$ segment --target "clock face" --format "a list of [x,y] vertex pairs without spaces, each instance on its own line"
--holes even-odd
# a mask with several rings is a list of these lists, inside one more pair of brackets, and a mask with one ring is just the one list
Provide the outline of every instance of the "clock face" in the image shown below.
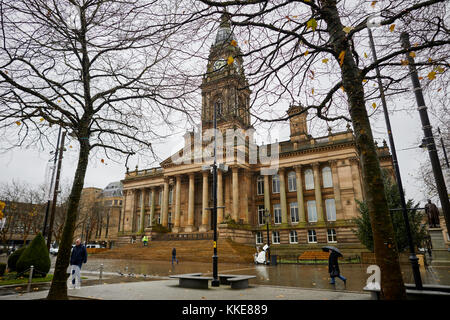
[[227,64],[225,60],[223,59],[218,59],[218,60],[214,62],[214,71],[218,70],[225,66]]

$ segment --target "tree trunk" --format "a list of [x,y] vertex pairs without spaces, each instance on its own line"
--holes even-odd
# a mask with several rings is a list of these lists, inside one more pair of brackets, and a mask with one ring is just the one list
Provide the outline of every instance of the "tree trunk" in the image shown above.
[[368,206],[373,236],[376,261],[381,270],[381,295],[383,299],[406,299],[406,294],[400,267],[392,223],[388,208],[379,161],[365,104],[364,91],[360,71],[356,65],[340,19],[335,0],[323,0],[322,16],[327,24],[327,30],[330,35],[330,41],[337,56],[345,50],[345,56],[341,68],[343,86],[347,94],[350,110],[349,110],[355,134],[356,144],[360,159],[365,195]]
[[88,163],[88,159],[90,148],[88,139],[80,139],[80,147],[79,158],[74,180],[68,202],[68,208],[65,222],[55,266],[54,276],[51,285],[47,299],[52,300],[67,300],[67,277],[68,279],[67,268],[69,267],[72,243],[73,243],[73,236],[75,229],[75,225],[77,217],[78,205],[81,197],[81,193],[84,185],[84,181]]

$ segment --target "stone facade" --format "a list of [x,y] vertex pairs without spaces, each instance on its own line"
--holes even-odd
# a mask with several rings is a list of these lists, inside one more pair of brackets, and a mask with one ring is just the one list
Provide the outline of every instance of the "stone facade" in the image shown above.
[[[225,18],[210,52],[210,57],[201,87],[202,91],[202,132],[188,132],[185,136],[185,147],[174,155],[194,161],[175,162],[173,157],[164,160],[158,168],[128,171],[123,181],[124,199],[121,227],[121,234],[138,234],[152,231],[158,224],[174,233],[207,232],[211,230],[211,215],[209,209],[212,205],[212,174],[204,169],[205,161],[197,161],[209,146],[203,138],[196,147],[195,137],[213,127],[214,108],[216,110],[218,134],[225,142],[226,129],[241,130],[248,133],[241,144],[233,142],[231,155],[217,154],[217,163],[228,165],[228,171],[218,170],[217,183],[218,225],[219,237],[228,237],[240,242],[259,245],[266,242],[266,223],[263,216],[266,211],[270,213],[270,240],[273,246],[296,246],[313,247],[329,243],[360,245],[352,230],[355,226],[352,221],[358,214],[356,200],[364,200],[360,163],[353,133],[349,126],[342,132],[330,132],[324,137],[313,137],[308,133],[306,109],[299,105],[291,105],[288,110],[291,132],[290,139],[269,145],[255,147],[258,153],[275,147],[279,154],[279,161],[274,171],[267,170],[269,165],[259,160],[255,163],[251,161],[251,145],[252,141],[249,106],[251,91],[247,90],[240,49],[233,44],[234,37]],[[392,161],[388,148],[385,142],[378,150],[381,166],[388,169],[393,176]],[[235,56],[234,62],[230,63],[229,56]],[[200,152],[195,152],[197,146]]]

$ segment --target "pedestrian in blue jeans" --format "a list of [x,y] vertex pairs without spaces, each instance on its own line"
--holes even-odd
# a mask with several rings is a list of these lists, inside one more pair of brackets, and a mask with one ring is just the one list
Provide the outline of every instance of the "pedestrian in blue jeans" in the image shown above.
[[173,248],[172,253],[172,266],[174,262],[174,259],[178,265],[178,259],[176,257],[176,250],[177,249]]
[[80,239],[76,239],[76,244],[73,248],[71,254],[70,260],[72,279],[72,286],[68,288],[80,289],[81,285],[81,270],[82,264],[87,262],[87,251],[84,245],[82,244]]
[[340,273],[338,262],[338,260],[339,254],[332,250],[331,251],[329,257],[329,271],[331,279],[330,284],[335,284],[335,277],[337,277],[342,280],[345,285],[347,279],[343,276]]

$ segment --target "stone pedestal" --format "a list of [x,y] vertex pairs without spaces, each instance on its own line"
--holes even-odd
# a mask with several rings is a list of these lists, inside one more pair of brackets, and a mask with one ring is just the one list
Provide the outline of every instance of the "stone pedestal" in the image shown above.
[[200,225],[199,228],[199,232],[207,232],[209,230],[208,225],[204,224],[202,225]]
[[446,266],[450,265],[450,253],[446,247],[443,236],[442,228],[431,228],[428,230],[430,235],[432,244],[432,258],[431,265],[434,266],[442,266],[440,265]]
[[194,226],[187,226],[184,228],[184,232],[190,233],[188,232],[193,232],[197,231],[197,228]]

